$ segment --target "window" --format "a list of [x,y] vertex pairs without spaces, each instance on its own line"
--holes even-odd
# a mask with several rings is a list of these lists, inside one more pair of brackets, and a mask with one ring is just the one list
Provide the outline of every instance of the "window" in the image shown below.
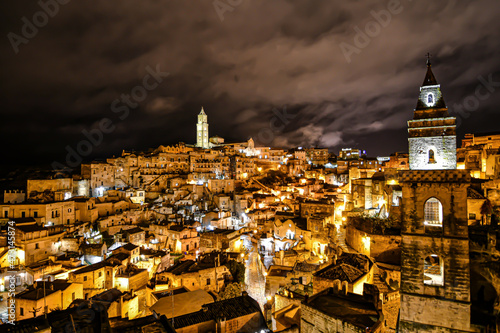
[[429,164],[433,164],[436,163],[435,159],[435,155],[433,150],[431,150],[433,149],[429,150],[428,155],[428,162]]
[[474,220],[476,219],[476,214],[474,213],[469,213],[469,219]]
[[84,279],[82,280],[87,281],[87,276],[84,276]]
[[427,99],[427,103],[429,104],[433,104],[434,102],[434,97],[432,93],[430,93],[429,95],[428,93]]
[[424,206],[424,216],[425,220],[424,222],[425,224],[430,225],[441,226],[442,224],[443,215],[442,210],[442,205],[440,201],[438,199],[434,198],[429,198],[426,202]]
[[211,280],[209,279],[211,278],[207,278],[206,284],[207,286],[210,285]]
[[35,249],[39,249],[39,243],[36,243],[35,245]]
[[99,272],[98,277],[101,277],[102,276],[102,272]]
[[23,316],[24,316],[24,308],[21,307],[20,310],[20,315]]
[[426,257],[424,261],[424,285],[443,286],[444,284],[444,274],[443,260],[439,256],[435,254],[430,254],[432,255]]
[[23,218],[27,217],[25,215],[27,214],[23,211],[22,213],[21,211],[21,217]]
[[36,211],[34,211],[33,216],[35,218],[39,217],[38,216],[38,212]]

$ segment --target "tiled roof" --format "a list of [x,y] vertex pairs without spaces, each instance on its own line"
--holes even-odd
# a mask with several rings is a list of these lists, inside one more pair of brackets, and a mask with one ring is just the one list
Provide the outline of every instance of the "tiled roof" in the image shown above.
[[481,193],[474,189],[470,187],[467,190],[467,198],[474,199],[485,199],[485,198]]
[[15,227],[16,228],[23,232],[31,232],[47,230],[47,228],[40,226],[36,224],[16,224]]
[[320,278],[332,280],[349,281],[347,282],[352,283],[365,274],[362,271],[355,267],[343,263],[339,265],[331,265],[317,272],[315,276]]
[[133,234],[142,232],[146,232],[144,230],[138,227],[135,227],[130,229],[124,230],[123,229],[123,233],[129,234]]
[[124,245],[120,248],[122,248],[128,251],[132,251],[138,247],[138,246],[135,245],[130,243],[128,243]]
[[[180,328],[214,320],[218,318],[224,318],[227,320],[245,316],[254,313],[260,313],[260,308],[258,303],[249,296],[240,296],[234,298],[216,302],[204,305],[202,310],[189,314],[177,317],[174,318],[175,328]],[[262,317],[262,328],[266,328]]]
[[306,262],[296,262],[295,266],[293,270],[295,271],[306,272],[312,272],[319,268],[319,265],[315,264],[310,264]]
[[330,288],[311,297],[304,304],[329,316],[352,324],[363,329],[368,328],[372,328],[380,318],[380,315],[372,302],[366,300],[362,295],[352,294],[347,295],[335,294]]
[[370,267],[372,263],[370,259],[365,255],[356,253],[343,253],[337,260],[337,265],[344,263],[359,269],[360,270],[364,272],[367,272],[367,266]]
[[[16,298],[23,299],[36,300],[43,299],[45,294],[45,297],[55,292],[60,290],[64,290],[69,287],[73,283],[70,283],[65,280],[56,280],[52,282],[47,281],[45,282],[38,282],[36,287],[32,286],[27,289],[16,295]],[[45,284],[45,289],[44,287]]]

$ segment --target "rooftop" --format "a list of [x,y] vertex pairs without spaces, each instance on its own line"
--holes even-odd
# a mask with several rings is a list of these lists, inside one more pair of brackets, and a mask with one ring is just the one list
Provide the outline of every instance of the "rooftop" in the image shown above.
[[366,300],[365,296],[350,293],[347,295],[333,293],[332,288],[330,288],[313,296],[303,303],[304,304],[321,312],[329,316],[352,324],[359,327],[366,328],[373,327],[379,319],[379,313],[372,302]]
[[61,291],[66,289],[72,284],[65,280],[55,280],[52,282],[47,281],[43,282],[39,282],[25,290],[16,295],[16,298],[20,299],[37,300],[42,299],[47,296],[57,291]]

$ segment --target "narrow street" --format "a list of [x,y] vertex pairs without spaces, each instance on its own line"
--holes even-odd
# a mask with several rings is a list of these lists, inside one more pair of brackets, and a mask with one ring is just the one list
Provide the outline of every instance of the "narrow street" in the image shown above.
[[265,293],[265,278],[260,267],[259,259],[259,255],[256,247],[251,241],[249,236],[244,239],[244,244],[247,249],[249,249],[249,253],[248,258],[246,262],[246,266],[245,279],[246,290],[250,296],[256,300],[260,305],[262,310],[266,302]]
[[347,245],[345,242],[346,235],[346,231],[345,226],[341,226],[338,230],[334,238],[334,241],[337,246],[341,247],[344,252],[352,252],[352,251]]

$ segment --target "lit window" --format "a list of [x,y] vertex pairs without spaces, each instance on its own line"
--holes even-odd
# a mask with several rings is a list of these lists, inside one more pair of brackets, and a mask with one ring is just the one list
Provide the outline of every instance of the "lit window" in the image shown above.
[[444,276],[443,261],[437,254],[433,254],[426,257],[424,261],[424,285],[443,286],[444,284]]
[[433,164],[436,163],[435,158],[435,154],[433,150],[431,150],[433,149],[429,150],[428,155],[428,162],[429,164]]
[[425,224],[432,225],[441,226],[442,224],[443,215],[442,210],[442,205],[440,201],[435,198],[431,198],[426,201],[426,202],[424,206],[424,212]]

